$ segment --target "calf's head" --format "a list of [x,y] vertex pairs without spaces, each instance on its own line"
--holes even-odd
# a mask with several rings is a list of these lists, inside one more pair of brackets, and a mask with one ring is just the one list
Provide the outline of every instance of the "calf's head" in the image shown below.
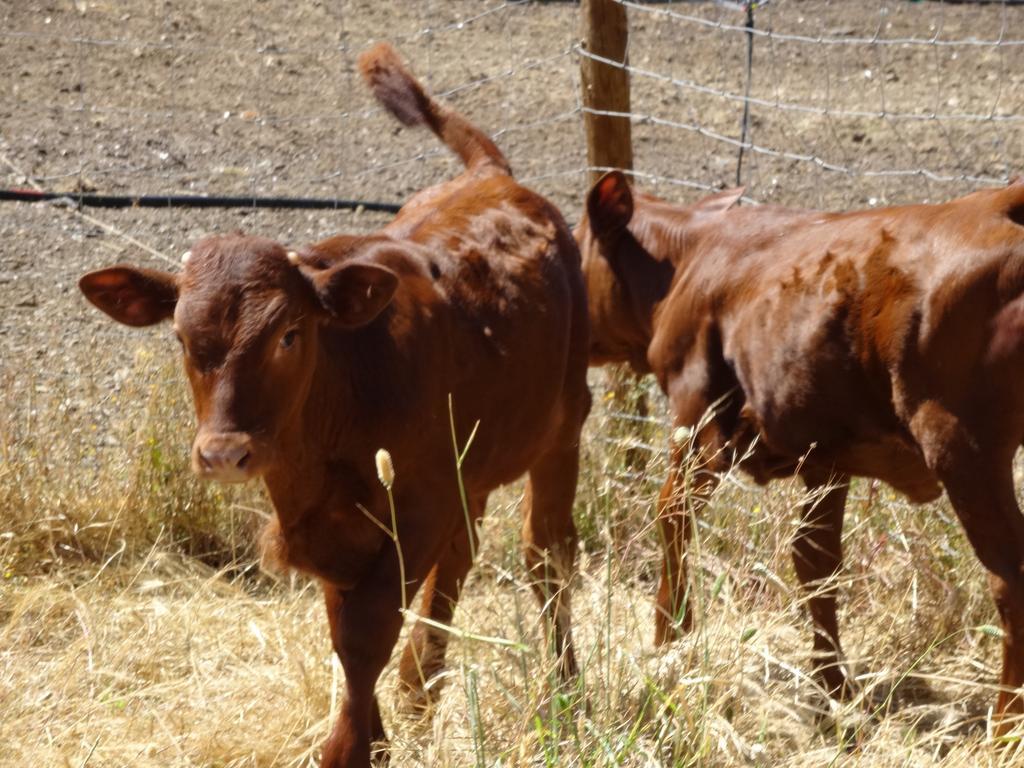
[[131,326],[148,326],[170,319],[182,349],[185,370],[192,389],[198,428],[192,451],[192,467],[200,476],[225,482],[239,482],[263,474],[274,463],[287,430],[298,428],[318,362],[318,335],[326,324],[351,329],[370,323],[390,302],[399,281],[395,273],[375,262],[372,252],[338,263],[325,263],[289,252],[273,241],[239,235],[206,237],[191,249],[180,274],[119,265],[85,274],[78,283],[88,300],[115,320]]
[[687,206],[674,205],[649,195],[634,195],[625,176],[620,171],[612,171],[599,178],[588,194],[584,215],[574,232],[582,257],[583,270],[587,287],[591,337],[590,365],[599,365],[614,362],[626,362],[639,374],[650,372],[645,352],[651,339],[655,307],[668,293],[676,269],[698,227],[712,220],[708,217],[723,213],[739,199],[743,189],[727,190]]

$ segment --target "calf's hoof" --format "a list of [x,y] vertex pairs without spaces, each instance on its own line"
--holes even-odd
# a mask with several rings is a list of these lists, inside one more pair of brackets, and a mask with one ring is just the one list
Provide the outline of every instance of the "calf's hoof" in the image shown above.
[[692,630],[692,615],[688,607],[683,610],[681,617],[677,620],[673,618],[663,609],[659,606],[656,610],[654,644],[657,647],[663,646],[680,639]]

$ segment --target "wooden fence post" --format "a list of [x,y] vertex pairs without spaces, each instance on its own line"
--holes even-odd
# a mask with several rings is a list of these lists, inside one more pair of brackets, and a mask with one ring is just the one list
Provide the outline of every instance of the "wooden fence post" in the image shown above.
[[[591,168],[616,168],[627,171],[633,170],[630,118],[595,113],[588,110],[629,114],[630,108],[629,73],[625,68],[613,66],[585,55],[581,57],[581,80],[588,163]],[[614,0],[581,0],[581,25],[582,45],[586,52],[614,62],[626,63],[628,32],[626,8]],[[591,170],[589,181],[592,185],[603,172]]]
[[[616,63],[627,64],[628,30],[626,7],[614,0],[581,0],[581,34],[584,53],[581,57],[581,81],[590,187],[609,167],[631,172],[633,168],[630,110],[629,72],[622,66],[615,66],[593,58],[588,53]],[[607,385],[619,415],[647,416],[648,410],[646,398],[635,377],[629,369],[622,366],[607,371]],[[644,432],[644,422],[628,422],[610,424],[609,434],[628,442],[639,440]],[[625,464],[635,469],[643,469],[647,458],[642,451],[629,446],[624,453]],[[619,113],[615,115],[603,114],[607,112]]]

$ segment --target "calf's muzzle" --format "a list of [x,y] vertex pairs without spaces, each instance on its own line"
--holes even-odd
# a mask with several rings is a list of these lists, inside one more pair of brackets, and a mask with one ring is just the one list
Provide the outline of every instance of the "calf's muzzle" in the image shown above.
[[253,444],[250,436],[242,432],[228,432],[224,433],[199,433],[193,446],[192,459],[193,470],[202,478],[221,482],[243,482],[254,476]]

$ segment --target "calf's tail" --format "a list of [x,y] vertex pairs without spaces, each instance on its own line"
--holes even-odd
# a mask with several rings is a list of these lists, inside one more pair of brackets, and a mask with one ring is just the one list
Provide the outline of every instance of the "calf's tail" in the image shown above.
[[395,49],[388,43],[380,42],[359,56],[358,65],[362,76],[383,106],[405,126],[425,125],[460,158],[468,169],[488,165],[507,174],[512,174],[507,160],[491,139],[457,112],[439,103],[429,96],[405,66]]

